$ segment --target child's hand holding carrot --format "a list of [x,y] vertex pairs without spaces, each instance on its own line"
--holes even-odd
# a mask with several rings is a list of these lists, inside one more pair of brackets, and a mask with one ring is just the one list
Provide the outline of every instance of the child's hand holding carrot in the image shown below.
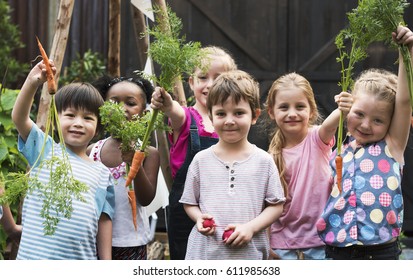
[[[43,83],[47,81],[47,74],[46,67],[42,59],[34,68],[33,66],[33,68],[28,75],[27,80],[37,87],[40,87]],[[51,68],[54,74],[56,73],[56,68],[54,65],[53,61],[50,61]]]
[[160,87],[156,87],[154,92],[152,95],[151,103],[151,107],[156,110],[160,110],[166,113],[167,114],[172,108],[173,104],[173,100],[171,95],[162,88]]
[[351,93],[346,92],[342,92],[339,94],[334,96],[335,101],[337,104],[338,105],[338,109],[342,112],[344,116],[348,116],[347,115],[349,112],[353,103],[353,98],[351,94]]

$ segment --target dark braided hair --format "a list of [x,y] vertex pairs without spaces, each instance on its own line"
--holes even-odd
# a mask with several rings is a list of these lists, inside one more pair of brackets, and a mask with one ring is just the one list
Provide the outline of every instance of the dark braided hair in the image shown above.
[[117,77],[113,77],[106,75],[104,75],[92,83],[93,86],[96,87],[102,96],[104,100],[106,100],[107,94],[107,93],[112,86],[120,82],[124,81],[133,83],[140,87],[143,91],[145,95],[145,101],[146,103],[150,102],[152,94],[154,91],[154,89],[151,83],[147,80],[139,76]]

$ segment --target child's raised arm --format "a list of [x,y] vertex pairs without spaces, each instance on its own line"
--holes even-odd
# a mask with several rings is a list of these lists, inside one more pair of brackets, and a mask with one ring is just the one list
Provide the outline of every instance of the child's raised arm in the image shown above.
[[343,117],[345,117],[349,112],[351,108],[353,99],[351,94],[347,92],[342,92],[335,96],[335,101],[339,107],[333,111],[323,122],[320,128],[319,133],[321,140],[326,144],[330,143],[331,140],[334,136],[336,132],[339,122],[340,116],[340,112],[343,112]]
[[[411,105],[406,72],[402,57],[399,51],[399,59],[398,80],[394,111],[386,139],[391,146],[391,150],[392,154],[398,162],[402,164],[404,163],[403,156],[404,151],[407,144],[409,132],[411,113]],[[399,26],[396,32],[392,34],[394,41],[399,44],[407,45],[411,55],[413,55],[413,32],[408,29],[407,27]]]
[[[43,84],[46,80],[46,69],[42,60],[30,71],[16,100],[14,107],[12,111],[12,119],[21,137],[25,142],[29,134],[33,124],[33,122],[30,118],[30,110],[33,102],[33,98],[36,92],[37,88]],[[51,62],[53,72],[56,72],[53,62]]]

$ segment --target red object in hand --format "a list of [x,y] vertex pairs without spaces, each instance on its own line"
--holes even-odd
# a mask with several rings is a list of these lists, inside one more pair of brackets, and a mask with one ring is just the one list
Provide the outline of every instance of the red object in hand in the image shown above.
[[230,230],[225,230],[222,236],[222,240],[226,241],[231,235],[234,231],[233,229],[228,229]]
[[203,224],[203,228],[212,228],[216,226],[215,222],[212,218],[210,219],[206,219],[204,220],[202,226]]

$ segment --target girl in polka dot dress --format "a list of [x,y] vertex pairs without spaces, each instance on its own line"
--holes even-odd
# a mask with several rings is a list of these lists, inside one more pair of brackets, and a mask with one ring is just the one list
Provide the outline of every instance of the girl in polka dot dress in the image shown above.
[[[403,203],[401,189],[401,175],[404,162],[403,154],[407,143],[410,124],[411,108],[405,67],[400,55],[398,76],[384,70],[373,69],[363,72],[357,80],[352,93],[354,98],[353,105],[347,117],[347,127],[350,135],[342,149],[343,165],[342,192],[338,191],[335,161],[336,151],[332,155],[330,163],[333,170],[334,183],[332,191],[323,213],[317,224],[320,237],[326,244],[326,256],[333,259],[398,259],[401,252],[398,239],[402,227],[403,217]],[[413,34],[408,28],[399,26],[393,36],[394,41],[407,46],[413,55]]]

